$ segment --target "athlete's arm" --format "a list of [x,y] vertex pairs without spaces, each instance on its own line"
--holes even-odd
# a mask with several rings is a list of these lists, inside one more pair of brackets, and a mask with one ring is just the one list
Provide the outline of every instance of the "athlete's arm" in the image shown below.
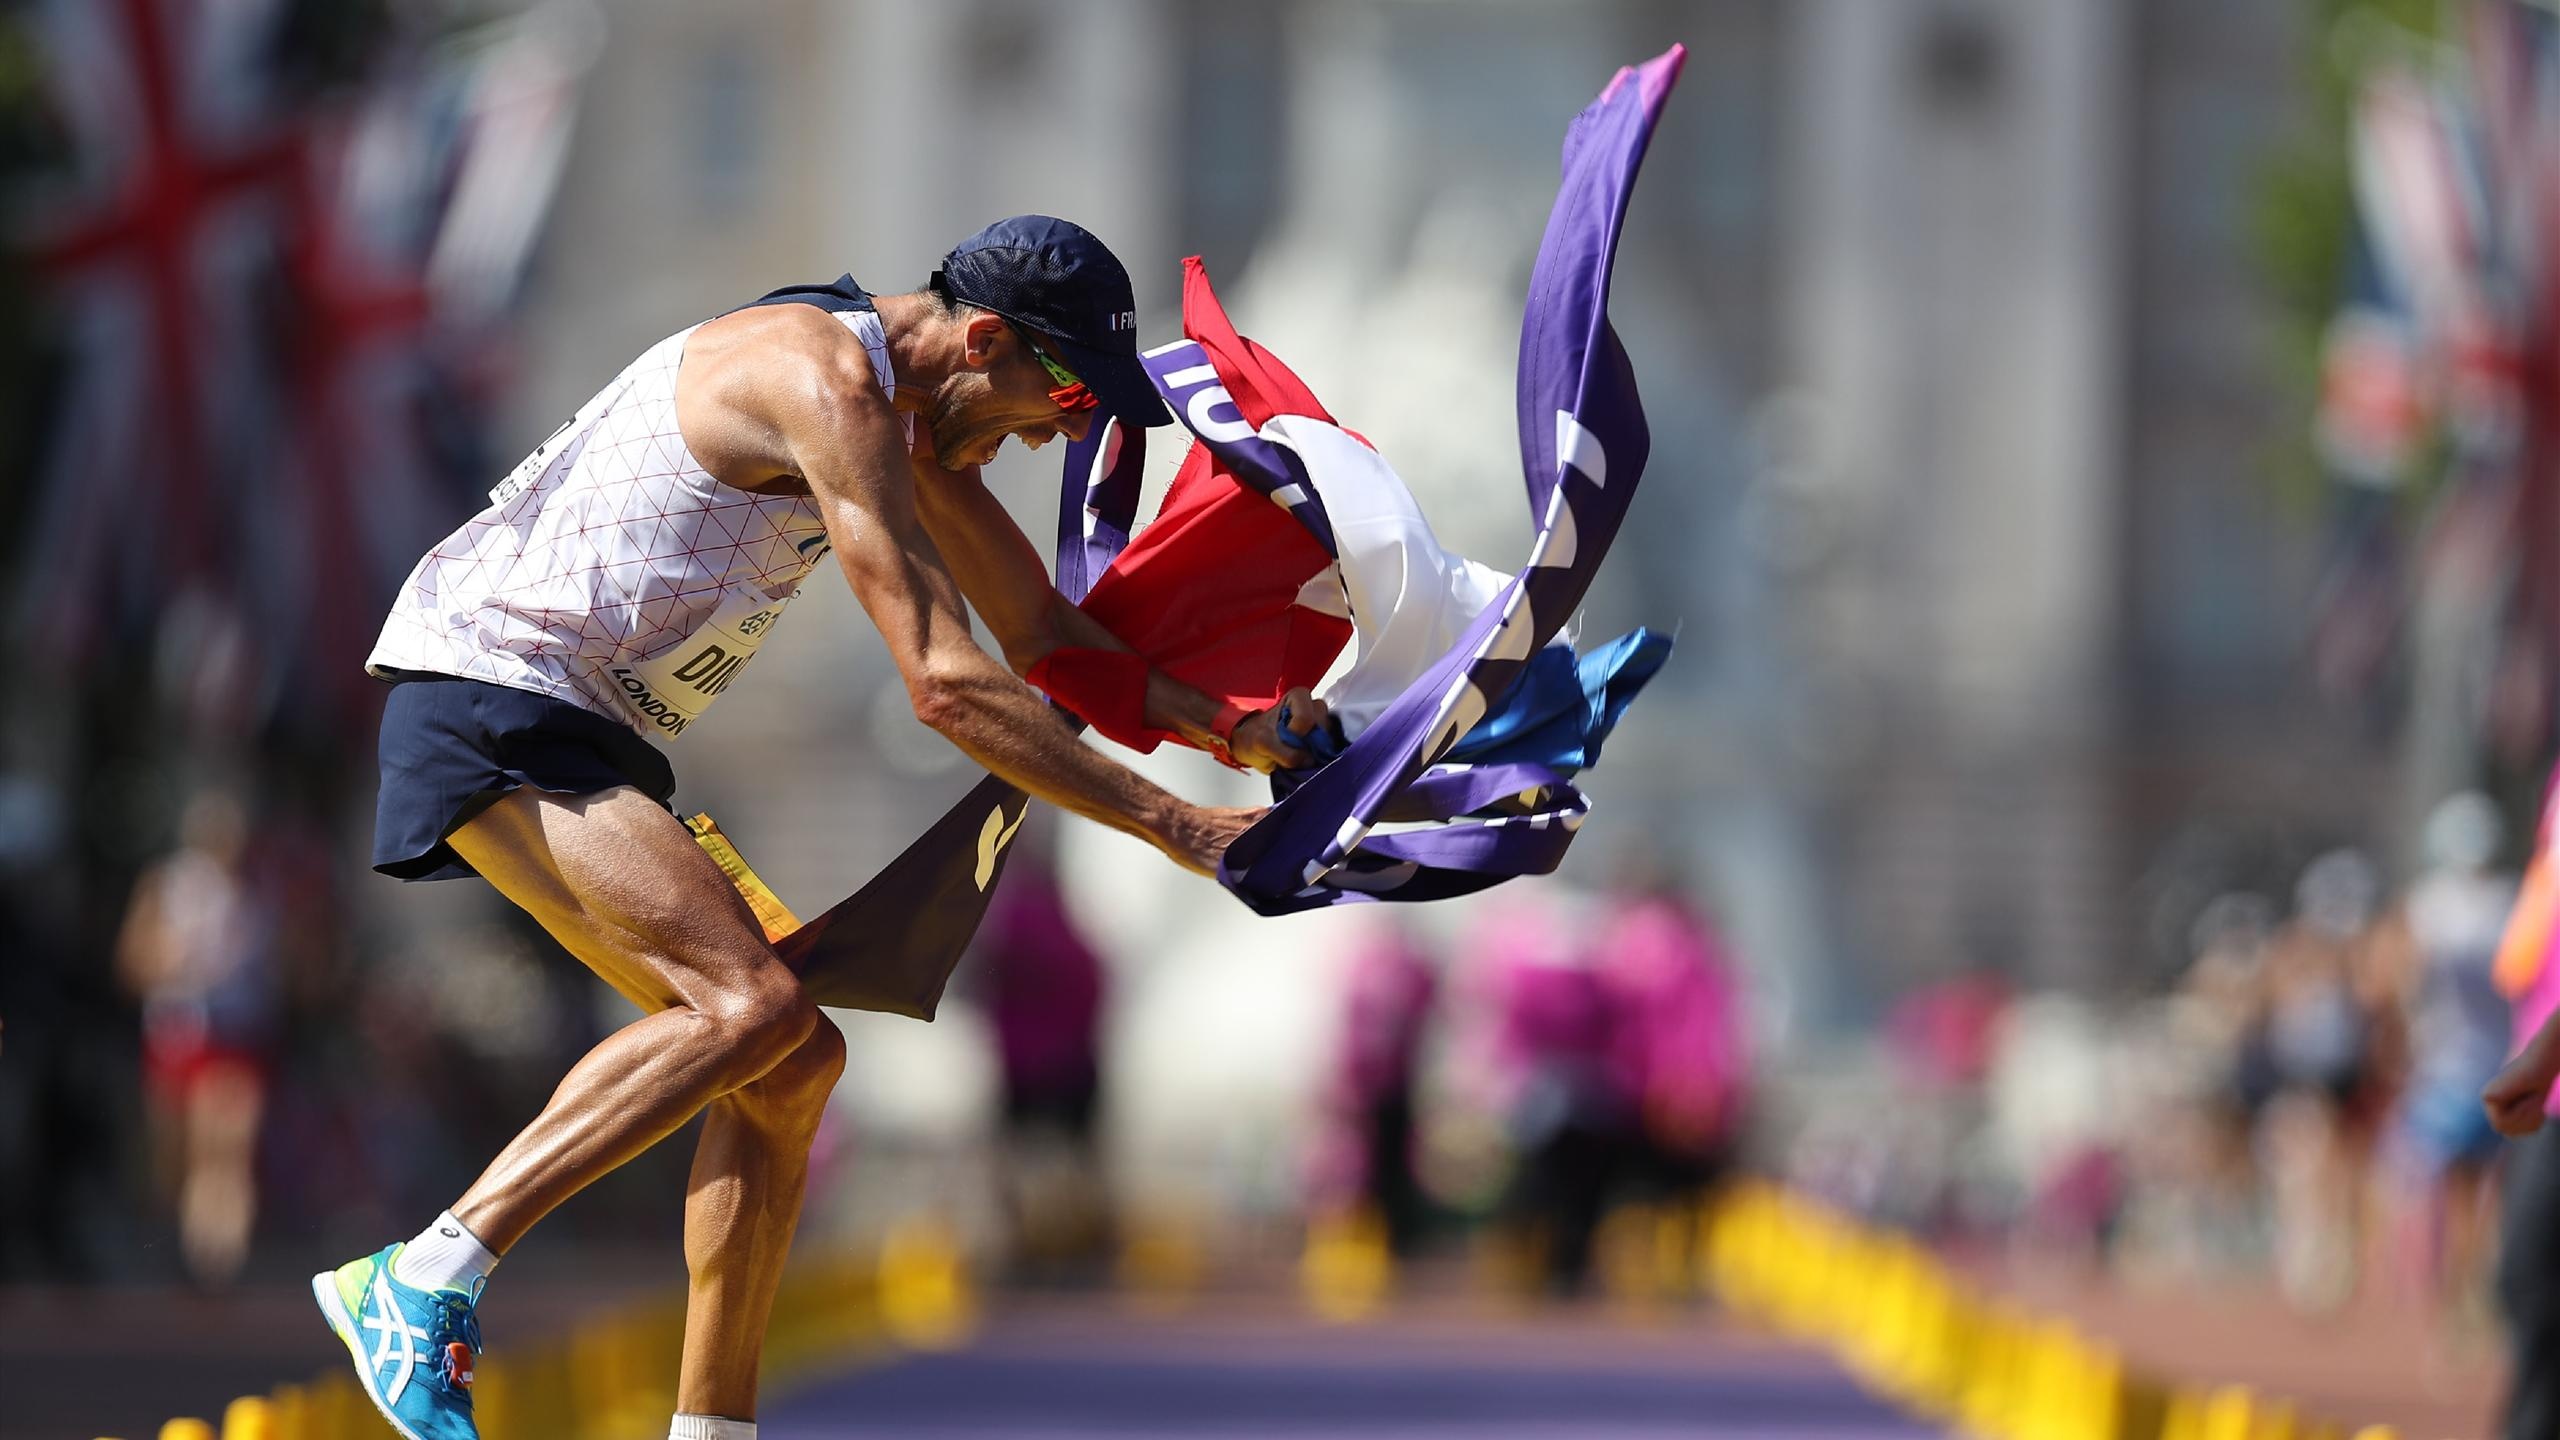
[[[1031,542],[984,484],[977,467],[945,472],[925,453],[912,460],[916,512],[966,599],[988,626],[1012,671],[1022,676],[1059,647],[1073,647],[1129,652],[1130,647],[1057,591]],[[1208,745],[1222,702],[1151,666],[1148,675],[1144,715],[1152,728],[1178,734],[1196,745]],[[1264,771],[1305,763],[1311,752],[1281,744],[1277,707],[1250,715],[1234,727],[1232,753],[1238,762]],[[1302,736],[1324,721],[1326,707],[1302,686],[1283,697],[1291,730]]]
[[2510,1137],[2523,1137],[2539,1129],[2556,1080],[2560,1080],[2560,1013],[2553,1014],[2524,1047],[2484,1088],[2482,1100],[2489,1119],[2499,1132]]
[[1210,874],[1225,847],[1259,812],[1192,807],[1079,742],[1036,692],[983,651],[972,636],[957,586],[915,514],[904,436],[857,340],[820,311],[774,306],[767,316],[724,318],[697,355],[690,345],[678,389],[679,418],[687,445],[715,478],[753,490],[782,475],[806,482],[853,593],[880,631],[907,687],[915,714],[990,771],[1037,797],[1149,841],[1186,868]]

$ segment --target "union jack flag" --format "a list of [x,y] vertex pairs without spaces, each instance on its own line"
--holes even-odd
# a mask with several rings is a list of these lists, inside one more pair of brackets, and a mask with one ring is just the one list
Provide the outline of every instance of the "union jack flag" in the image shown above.
[[2320,428],[2323,448],[2341,481],[2341,514],[2368,519],[2343,525],[2320,622],[2325,637],[2364,633],[2355,663],[2338,667],[2361,681],[2381,672],[2373,595],[2399,546],[2375,535],[2371,517],[2390,524],[2389,488],[2408,478],[2436,435],[2448,466],[2426,521],[2414,575],[2481,571],[2479,536],[2491,533],[2514,577],[2481,622],[2501,680],[2479,717],[2483,738],[2510,755],[2546,742],[2560,702],[2560,374],[2560,10],[2526,0],[2477,0],[2453,13],[2452,45],[2413,40],[2365,75],[2352,115],[2350,143],[2358,253],[2345,310],[2330,333]]
[[51,0],[28,16],[45,62],[47,98],[69,145],[68,164],[17,194],[10,229],[65,362],[41,444],[31,521],[15,546],[7,619],[19,646],[75,677],[110,647],[181,645],[190,723],[238,730],[293,708],[331,724],[368,704],[359,665],[384,597],[461,493],[486,470],[476,425],[501,359],[506,313],[558,176],[579,75],[594,49],[597,20],[583,4],[554,0],[483,29],[439,37],[384,19],[338,82],[315,81],[299,42],[322,8],[279,0]]

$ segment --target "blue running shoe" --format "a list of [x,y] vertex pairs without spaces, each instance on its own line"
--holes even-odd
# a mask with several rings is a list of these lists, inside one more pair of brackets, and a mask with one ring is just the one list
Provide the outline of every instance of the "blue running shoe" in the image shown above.
[[397,1281],[392,1270],[402,1245],[396,1243],[376,1254],[312,1277],[313,1295],[332,1329],[349,1348],[361,1386],[394,1429],[409,1440],[478,1440],[470,1391],[475,1357],[483,1350],[475,1308],[480,1289],[421,1291]]

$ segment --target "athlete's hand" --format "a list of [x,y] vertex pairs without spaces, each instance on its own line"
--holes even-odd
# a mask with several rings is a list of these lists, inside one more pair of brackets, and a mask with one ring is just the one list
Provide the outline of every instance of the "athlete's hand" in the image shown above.
[[1233,731],[1231,754],[1237,763],[1265,774],[1275,769],[1294,769],[1318,763],[1316,753],[1305,745],[1291,745],[1283,739],[1279,715],[1284,708],[1288,713],[1287,733],[1305,737],[1325,723],[1329,709],[1305,686],[1290,689],[1277,706],[1248,715]]
[[2530,1045],[2491,1080],[2482,1093],[2482,1103],[2495,1130],[2508,1137],[2523,1137],[2540,1129],[2555,1079],[2560,1076],[2560,1045],[2546,1046],[2538,1041]]
[[1188,806],[1178,812],[1159,844],[1167,856],[1192,873],[1215,877],[1219,860],[1232,841],[1267,812],[1267,807],[1232,808]]

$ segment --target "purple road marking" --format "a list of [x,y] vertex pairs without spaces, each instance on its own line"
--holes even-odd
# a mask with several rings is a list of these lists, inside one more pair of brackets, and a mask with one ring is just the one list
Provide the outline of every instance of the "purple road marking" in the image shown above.
[[1072,1346],[1000,1331],[976,1347],[951,1354],[912,1356],[801,1390],[766,1411],[765,1430],[777,1440],[853,1440],[857,1437],[924,1436],[939,1440],[1061,1440],[1086,1436],[1213,1435],[1226,1440],[1294,1440],[1314,1436],[1483,1437],[1487,1440],[1641,1440],[1678,1435],[1724,1440],[1915,1440],[1939,1433],[1859,1391],[1846,1375],[1813,1357],[1781,1353],[1739,1363],[1703,1336],[1694,1354],[1620,1354],[1586,1336],[1557,1335],[1552,1351],[1529,1359],[1513,1337],[1489,1338],[1478,1354],[1443,1337],[1419,1343],[1390,1324],[1351,1332],[1307,1329],[1304,1336],[1237,1336],[1232,1350],[1208,1343],[1168,1347],[1165,1336],[1096,1316],[1097,1329]]

